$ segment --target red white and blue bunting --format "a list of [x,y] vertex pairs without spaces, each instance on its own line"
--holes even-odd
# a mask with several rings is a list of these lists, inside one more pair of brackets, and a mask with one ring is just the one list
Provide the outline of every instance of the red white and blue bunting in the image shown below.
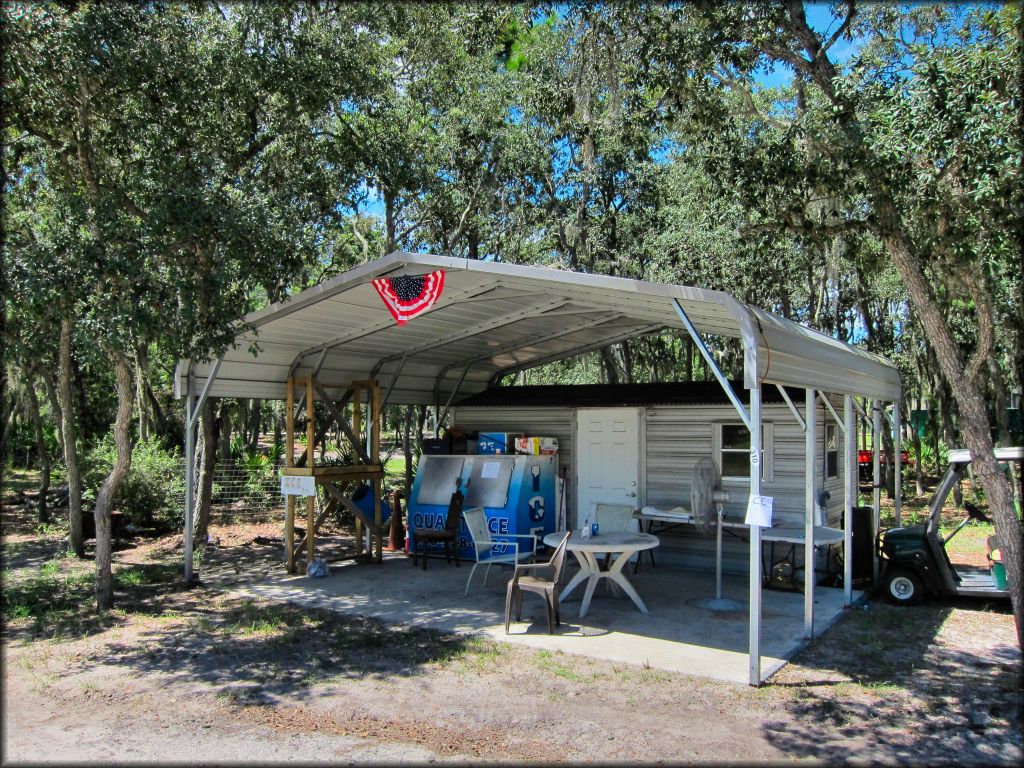
[[394,277],[384,277],[373,280],[373,285],[398,324],[403,325],[409,320],[429,309],[440,297],[444,284],[444,270],[438,270],[424,275],[402,275]]

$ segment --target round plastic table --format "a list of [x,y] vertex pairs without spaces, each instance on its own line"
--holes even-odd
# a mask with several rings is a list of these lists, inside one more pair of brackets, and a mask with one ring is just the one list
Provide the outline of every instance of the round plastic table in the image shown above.
[[[660,543],[658,538],[652,534],[632,532],[606,532],[585,539],[577,532],[573,532],[567,543],[567,550],[573,553],[580,565],[580,570],[561,593],[561,602],[580,584],[586,581],[586,586],[579,614],[581,618],[586,615],[598,581],[604,578],[620,587],[633,601],[641,612],[648,613],[647,607],[622,570],[632,554],[657,547]],[[556,532],[545,536],[543,540],[547,546],[557,546],[564,534]],[[600,563],[604,554],[613,554],[608,570],[602,569]]]

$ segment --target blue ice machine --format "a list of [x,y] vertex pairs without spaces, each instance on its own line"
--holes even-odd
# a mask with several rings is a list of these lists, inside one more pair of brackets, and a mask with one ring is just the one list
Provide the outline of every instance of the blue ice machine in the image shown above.
[[[464,494],[463,510],[478,506],[484,507],[491,535],[499,539],[501,534],[535,534],[539,539],[555,530],[556,479],[558,471],[558,454],[538,455],[422,455],[412,489],[407,520],[410,536],[417,529],[442,529],[452,493],[460,487]],[[464,522],[460,526],[457,553],[464,559],[474,559],[470,535]]]

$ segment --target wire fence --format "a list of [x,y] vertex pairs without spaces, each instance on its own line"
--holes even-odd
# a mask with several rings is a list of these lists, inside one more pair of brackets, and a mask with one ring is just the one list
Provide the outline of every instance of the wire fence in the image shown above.
[[[211,505],[211,520],[220,524],[283,522],[285,514],[285,499],[280,490],[280,468],[270,465],[254,468],[229,462],[218,462],[214,469]],[[184,510],[184,483],[175,492],[175,503],[178,509]],[[318,508],[323,509],[329,499],[323,487],[318,487]],[[338,513],[336,522],[354,522],[349,514],[343,510]],[[177,470],[179,477],[184,477],[184,461],[179,461]]]
[[[230,462],[218,462],[214,469],[211,504],[211,520],[220,524],[243,523],[264,523],[283,519],[285,502],[280,490],[278,469],[270,465],[260,468],[252,468]],[[184,511],[185,493],[184,481],[176,484],[170,495],[176,507]],[[185,472],[184,460],[176,463],[177,477],[184,478]]]

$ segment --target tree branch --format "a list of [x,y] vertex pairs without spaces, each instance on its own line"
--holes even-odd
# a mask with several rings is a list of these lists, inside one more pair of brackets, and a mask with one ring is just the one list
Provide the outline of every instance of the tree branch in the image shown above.
[[986,363],[994,344],[994,321],[992,309],[987,292],[980,287],[978,274],[964,269],[961,273],[961,278],[976,307],[978,327],[978,340],[977,347],[965,366],[965,376],[978,386],[977,378],[981,370]]
[[822,47],[822,52],[827,52],[832,46],[842,35],[848,28],[857,13],[855,0],[849,0],[849,11],[845,19],[840,26],[827,42]]

